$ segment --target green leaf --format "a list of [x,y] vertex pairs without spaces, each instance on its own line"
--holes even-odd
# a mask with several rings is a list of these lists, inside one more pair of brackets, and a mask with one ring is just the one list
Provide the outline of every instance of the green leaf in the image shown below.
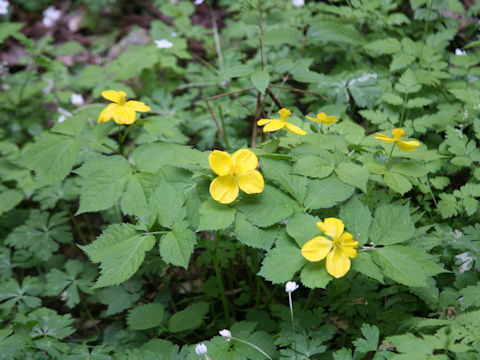
[[307,241],[312,239],[317,236],[321,236],[321,232],[315,224],[321,220],[319,218],[303,213],[296,213],[289,221],[286,228],[288,235],[292,237],[301,248]]
[[64,179],[78,162],[80,158],[80,148],[83,140],[79,138],[49,133],[45,133],[36,138],[35,144],[28,146],[20,161],[25,166],[29,169],[35,171],[39,185],[49,185]]
[[281,191],[269,185],[265,185],[263,192],[259,194],[249,195],[242,199],[236,206],[238,210],[245,214],[246,218],[255,225],[261,227],[268,227],[279,222],[288,217],[298,210],[298,205],[292,198]]
[[304,267],[301,272],[300,278],[303,285],[307,287],[312,289],[317,288],[326,288],[327,284],[334,278],[326,271],[326,265],[325,261],[320,261],[318,262],[308,262]]
[[142,283],[139,281],[133,281],[133,279],[118,286],[113,286],[102,289],[96,291],[99,301],[103,304],[108,306],[107,308],[106,315],[109,316],[120,313],[129,308],[140,299],[142,293],[141,288]]
[[429,171],[426,167],[421,165],[416,162],[410,161],[401,161],[403,162],[396,163],[392,166],[391,171],[395,173],[401,174],[406,176],[419,177],[425,176]]
[[458,215],[459,207],[458,201],[457,200],[455,196],[451,194],[442,193],[439,195],[440,199],[438,202],[438,207],[441,215],[443,219],[449,218]]
[[338,180],[336,176],[332,176],[321,180],[309,180],[307,192],[304,202],[305,209],[312,209],[329,208],[349,198],[354,193],[354,187],[346,184],[342,181]]
[[129,311],[128,315],[127,320],[129,327],[135,330],[144,330],[160,326],[162,323],[164,315],[164,305],[155,303],[151,303],[149,304],[141,305]]
[[179,229],[174,228],[171,232],[162,237],[160,244],[160,254],[165,262],[178,266],[182,266],[183,268],[187,269],[196,241],[195,234],[190,229],[177,228]]
[[362,35],[357,31],[353,25],[344,25],[339,22],[331,21],[325,19],[322,17],[310,23],[310,27],[307,34],[307,37],[315,41],[319,41],[323,43],[328,43],[328,42],[349,44],[356,45],[361,44]]
[[378,266],[373,262],[372,257],[369,253],[362,251],[363,252],[358,252],[357,256],[352,260],[352,269],[378,281],[383,284],[384,282],[384,277],[382,272]]
[[139,175],[135,174],[129,178],[126,190],[121,200],[121,206],[123,213],[129,215],[144,216],[148,212],[147,205],[147,201],[144,190],[140,182]]
[[145,252],[151,250],[155,243],[155,237],[152,235],[138,233],[133,225],[129,224],[115,224],[109,226],[94,242],[86,246],[79,246],[89,257],[92,262],[101,262],[101,274],[94,287],[97,288],[119,284],[130,278],[138,269],[144,260]]
[[345,205],[340,208],[339,215],[346,227],[346,231],[350,232],[353,236],[355,240],[359,241],[359,245],[365,244],[368,240],[368,235],[370,226],[372,219],[371,213],[368,207],[361,202],[357,197],[358,196],[353,196]]
[[381,96],[380,100],[382,100],[389,104],[398,106],[403,104],[403,99],[399,95],[392,93],[385,93]]
[[348,163],[344,162],[339,164],[335,169],[336,174],[340,180],[347,184],[354,186],[360,189],[365,193],[368,192],[366,188],[369,176],[369,171],[363,167],[359,165],[352,163]]
[[300,158],[295,164],[293,168],[293,172],[297,174],[320,179],[328,177],[333,171],[335,162],[333,158],[326,155],[325,157],[313,156],[308,156]]
[[358,339],[353,342],[355,346],[357,351],[361,353],[367,353],[371,351],[377,351],[378,347],[380,333],[378,328],[374,324],[373,326],[365,323],[361,326],[361,331],[365,339]]
[[115,205],[120,199],[132,174],[132,170],[131,166],[126,159],[120,156],[113,156],[109,157],[103,156],[99,156],[88,161],[80,168],[75,171],[85,179],[82,188],[80,198],[80,205],[76,215],[83,213],[98,211],[107,209]]
[[376,245],[388,245],[405,242],[411,239],[415,233],[415,227],[410,215],[410,212],[408,204],[403,206],[391,204],[381,204],[375,212],[375,218],[378,223],[374,223],[375,227],[375,236],[371,237],[371,238]]
[[301,31],[294,27],[285,25],[275,25],[267,27],[264,33],[264,42],[266,46],[274,45],[278,46],[279,45],[287,44],[294,45],[298,45],[300,40],[303,35]]
[[223,229],[229,227],[233,222],[235,218],[236,209],[220,203],[212,199],[208,199],[207,201],[203,202],[200,208],[200,223],[197,231],[201,231],[208,230],[210,231]]
[[417,98],[409,99],[406,106],[408,109],[415,108],[422,108],[431,104],[433,101],[430,99],[422,97],[415,97]]
[[245,215],[239,212],[236,216],[235,229],[235,234],[238,240],[245,245],[265,250],[269,250],[277,237],[278,233],[278,228],[272,228],[262,229],[257,227],[251,223],[246,219]]
[[253,73],[250,77],[250,79],[255,87],[263,94],[265,94],[265,92],[269,84],[270,80],[270,76],[268,72],[264,70],[260,71],[257,71]]
[[409,180],[402,175],[395,173],[391,172],[387,172],[384,176],[384,180],[386,185],[390,188],[396,192],[400,193],[402,195],[411,190],[412,189],[412,185]]
[[277,182],[287,191],[300,203],[302,202],[305,196],[306,192],[307,180],[303,177],[291,174],[292,168],[283,161],[281,161],[264,158],[261,162],[261,167],[263,172],[266,177]]
[[285,246],[281,247],[275,248],[268,253],[263,260],[261,269],[258,275],[259,275],[270,281],[274,284],[284,283],[293,279],[294,275],[301,267],[307,263],[307,260],[303,257],[299,248]]
[[158,220],[159,224],[167,228],[171,228],[176,224],[182,221],[186,217],[187,211],[184,206],[185,198],[183,191],[182,191],[173,185],[167,182],[160,182],[149,200],[151,212]]
[[417,261],[409,257],[398,251],[399,246],[391,246],[375,249],[372,255],[375,262],[382,270],[385,276],[389,277],[393,280],[404,285],[412,287],[427,287],[428,284],[427,280],[428,276],[423,267],[417,263]]
[[13,189],[9,189],[0,193],[0,215],[1,215],[9,211],[14,208],[24,199],[24,195],[23,194],[20,190]]
[[186,308],[172,315],[169,321],[168,327],[170,332],[179,332],[188,330],[192,330],[197,328],[201,325],[203,320],[208,312],[209,308],[208,303],[204,302],[197,302],[190,305]]
[[56,311],[46,308],[39,308],[28,314],[28,321],[31,321],[35,324],[31,332],[30,336],[34,335],[38,336],[39,334],[60,340],[69,336],[75,332],[75,330],[71,325],[73,324],[73,320],[70,314],[62,315],[58,315]]
[[4,41],[6,39],[10,36],[15,34],[21,30],[25,25],[26,24],[6,21],[2,22],[1,24],[0,22],[0,43],[1,45]]
[[383,55],[386,54],[395,54],[401,50],[401,43],[397,39],[393,38],[387,38],[385,39],[377,40],[367,44],[364,47],[367,52],[372,52],[375,54]]
[[391,336],[386,339],[389,341],[395,346],[398,352],[407,354],[413,359],[417,359],[417,357],[413,358],[413,356],[420,354],[424,355],[421,359],[430,358],[434,351],[434,348],[432,344],[423,339],[414,336],[413,334],[408,333],[404,335]]

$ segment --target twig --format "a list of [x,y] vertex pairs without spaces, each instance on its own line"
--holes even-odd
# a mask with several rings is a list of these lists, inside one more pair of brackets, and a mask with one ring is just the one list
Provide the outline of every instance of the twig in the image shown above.
[[225,96],[229,96],[238,93],[251,90],[256,89],[255,87],[248,87],[250,88],[246,88],[233,91],[216,95],[209,97],[203,100],[205,101],[216,100],[214,99],[220,98]]
[[266,90],[268,94],[279,108],[282,109],[283,107],[283,106],[276,96],[275,95],[271,90],[272,89],[268,88]]
[[262,102],[261,99],[261,94],[258,90],[257,95],[257,102],[255,114],[253,123],[252,128],[252,148],[256,148],[256,140],[258,132],[257,122],[260,116]]
[[225,143],[225,136],[215,116],[207,99],[206,99],[204,100],[210,113],[211,117],[215,124],[219,133]]
[[328,99],[322,95],[314,92],[309,91],[296,88],[292,88],[278,85],[270,84],[269,87],[280,88],[278,89],[288,90],[293,92],[297,92],[302,93],[313,95],[319,97],[321,97],[323,100],[328,101]]

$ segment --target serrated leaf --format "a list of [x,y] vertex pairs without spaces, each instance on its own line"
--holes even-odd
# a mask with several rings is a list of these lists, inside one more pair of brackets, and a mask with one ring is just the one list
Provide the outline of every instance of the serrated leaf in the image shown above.
[[348,163],[344,162],[339,164],[335,169],[335,172],[339,180],[345,183],[356,187],[360,189],[365,193],[368,192],[366,188],[369,176],[369,171],[365,168],[361,166],[354,163]]
[[393,55],[389,70],[392,72],[395,72],[404,68],[411,64],[415,59],[415,57],[403,51],[399,51]]
[[403,162],[396,163],[392,166],[391,171],[395,173],[401,174],[406,176],[419,177],[424,176],[429,172],[427,168],[424,166],[422,166],[416,162],[408,161],[401,161]]
[[135,330],[144,330],[160,326],[163,320],[164,314],[164,306],[161,304],[153,303],[141,305],[129,311],[128,315],[127,320],[129,327]]
[[371,237],[375,244],[388,245],[405,242],[411,239],[415,233],[415,227],[410,215],[410,211],[408,205],[381,204],[375,211],[375,219],[378,221],[373,225],[375,225],[378,238],[373,238]]
[[412,185],[409,180],[402,175],[395,173],[391,172],[387,172],[384,176],[384,179],[385,183],[388,187],[396,192],[400,193],[402,195],[411,190],[412,189]]
[[304,203],[306,209],[312,209],[329,208],[349,198],[354,193],[354,187],[338,180],[336,176],[332,176],[321,180],[309,180],[307,192]]
[[345,205],[341,207],[339,214],[340,218],[344,223],[346,227],[346,231],[350,232],[353,236],[355,240],[359,242],[359,245],[362,245],[366,243],[368,239],[368,234],[370,226],[372,219],[371,213],[368,207],[361,202],[356,196],[353,196]]
[[364,251],[358,253],[356,257],[352,261],[352,269],[378,281],[383,284],[384,282],[384,277],[382,272],[378,266],[374,263],[370,254]]
[[318,262],[308,262],[303,268],[301,272],[300,277],[302,284],[307,287],[312,289],[319,288],[326,288],[327,284],[334,278],[326,271],[326,265],[325,261],[320,261]]
[[167,182],[162,182],[158,184],[157,188],[151,196],[150,201],[149,199],[151,212],[157,219],[160,225],[167,228],[172,228],[176,224],[182,221],[186,216],[187,211],[184,206],[185,198],[184,193],[177,187]]
[[318,178],[320,179],[328,177],[333,171],[335,162],[333,158],[322,157],[314,156],[307,156],[299,159],[295,164],[293,168],[294,173],[314,178]]
[[289,221],[286,227],[287,234],[292,237],[301,248],[307,241],[312,239],[317,236],[321,236],[321,232],[315,224],[321,220],[317,217],[315,217],[305,213],[296,213]]
[[301,267],[307,263],[307,260],[303,257],[299,248],[286,246],[284,247],[279,247],[272,250],[267,254],[262,262],[262,266],[260,271],[258,274],[274,284],[284,283],[293,279],[294,275]]
[[401,43],[397,39],[393,38],[387,38],[385,39],[377,40],[367,44],[364,47],[367,52],[373,52],[380,55],[387,54],[394,54],[401,50]]
[[245,245],[265,250],[269,250],[277,237],[278,233],[278,228],[272,228],[262,229],[256,226],[251,223],[246,219],[245,215],[239,212],[236,216],[235,229],[235,234],[238,240]]
[[268,72],[264,70],[260,71],[257,71],[253,73],[250,77],[250,79],[255,87],[263,94],[265,94],[265,92],[269,84],[270,80],[270,76]]
[[377,351],[378,347],[380,333],[378,328],[374,324],[373,326],[365,323],[361,326],[361,331],[365,339],[358,339],[353,342],[358,352],[365,353],[372,351]]
[[263,172],[265,176],[270,179],[276,181],[287,191],[300,203],[302,202],[305,196],[306,192],[307,180],[303,177],[291,174],[292,168],[283,161],[273,160],[265,158],[261,162],[261,167]]
[[403,104],[403,98],[396,94],[392,93],[385,93],[381,96],[380,100],[382,100],[389,104],[398,106]]
[[144,190],[140,182],[139,176],[135,174],[129,178],[126,190],[121,200],[121,208],[123,213],[129,215],[144,216],[147,212],[147,201]]
[[409,99],[407,102],[407,108],[421,108],[430,105],[433,101],[430,99],[422,97],[416,97],[418,98]]
[[302,32],[294,27],[282,25],[278,26],[270,26],[265,30],[264,35],[264,42],[266,46],[273,45],[280,45],[285,44],[298,45],[299,41],[302,36]]
[[13,189],[9,189],[0,193],[0,215],[1,215],[9,211],[14,208],[24,199],[24,195],[23,194],[20,190]]
[[0,44],[2,44],[6,38],[17,33],[18,32],[26,25],[22,23],[20,23],[6,21],[1,23],[0,24]]
[[170,317],[168,327],[170,332],[179,332],[188,330],[192,330],[198,328],[201,324],[207,313],[209,309],[208,303],[202,302],[198,302],[188,306],[188,307],[183,310],[177,312]]
[[222,204],[212,199],[208,199],[208,200],[202,203],[199,213],[200,213],[199,227],[198,227],[197,231],[201,231],[208,230],[210,231],[223,229],[229,227],[233,222],[235,218],[236,209],[224,204]]
[[178,266],[182,266],[183,268],[187,269],[196,241],[195,234],[190,230],[181,228],[175,229],[162,237],[160,244],[160,254],[165,262]]

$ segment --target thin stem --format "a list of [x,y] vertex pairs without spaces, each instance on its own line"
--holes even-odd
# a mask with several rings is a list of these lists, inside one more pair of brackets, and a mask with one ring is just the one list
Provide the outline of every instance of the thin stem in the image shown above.
[[267,62],[264,43],[264,38],[263,19],[263,11],[261,5],[259,7],[259,17],[260,41],[261,54],[262,62],[262,70],[267,66]]
[[214,38],[216,49],[219,65],[220,70],[223,71],[224,67],[224,65],[222,53],[219,36],[214,10],[209,6],[209,8],[212,20],[212,25]]
[[319,97],[321,97],[323,100],[328,101],[328,99],[322,95],[314,92],[309,91],[296,88],[287,87],[278,85],[270,84],[269,87],[277,88],[280,89],[287,90],[300,93],[313,95]]
[[257,121],[259,120],[261,111],[261,107],[263,103],[263,100],[260,91],[257,91],[257,96],[256,109],[253,123],[252,128],[252,139],[251,144],[252,148],[256,148],[256,142],[258,131]]
[[400,123],[399,128],[401,128],[403,124],[403,119],[405,111],[407,99],[408,97],[408,90],[405,95],[404,100],[402,107],[402,112],[400,118]]
[[268,94],[279,108],[282,109],[283,107],[283,106],[276,96],[275,95],[270,88],[267,88],[267,92]]
[[224,135],[225,145],[227,150],[230,150],[230,144],[229,146],[228,136],[226,131],[222,109],[220,105],[217,106],[219,112],[222,129]]
[[250,88],[245,88],[233,91],[220,94],[209,97],[204,99],[204,101],[208,101],[223,97],[246,91],[256,89],[255,87],[248,87]]
[[394,149],[396,145],[396,141],[395,144],[394,142],[390,152],[386,165],[387,170],[389,170],[389,167],[393,152]]
[[419,58],[422,59],[423,48],[425,43],[428,30],[428,27],[430,22],[430,18],[433,2],[433,0],[430,0],[428,7],[427,18],[426,24],[425,25],[424,32],[422,40],[422,42],[419,54]]
[[87,315],[91,321],[98,335],[101,336],[102,334],[102,333],[97,325],[96,320],[93,316],[89,310],[87,304],[86,306],[86,302],[82,302],[83,304],[84,309],[87,314]]
[[291,315],[292,329],[295,337],[294,342],[295,359],[297,359],[296,341],[296,337],[295,324],[293,311],[292,296],[292,292],[288,292],[289,300],[290,313]]
[[372,183],[364,199],[363,204],[366,205],[367,203],[367,201],[369,197],[375,186],[375,182],[372,182]]
[[78,223],[74,215],[70,209],[70,207],[66,204],[67,211],[73,224],[76,231],[83,245],[87,245],[88,243],[80,228]]
[[117,150],[110,146],[106,144],[102,143],[101,146],[104,146],[110,150],[115,153],[117,153]]
[[269,355],[260,348],[257,346],[247,341],[231,336],[230,339],[238,341],[248,345],[254,348],[265,356],[270,360],[273,360]]
[[427,174],[425,174],[425,176],[427,184],[428,187],[433,200],[435,205],[438,210],[439,208],[439,207],[434,194],[432,190],[431,186],[429,182]]
[[129,125],[123,135],[120,140],[121,143],[123,144],[124,141],[131,128],[132,128],[134,124],[130,124],[132,125]]
[[215,271],[220,292],[223,308],[225,315],[227,327],[230,327],[231,322],[228,302],[225,291],[225,288],[223,278],[220,267],[218,261],[217,253],[219,241],[219,234],[217,231],[215,238],[214,251],[213,249],[212,255]]
[[225,135],[219,124],[211,107],[207,99],[203,100],[206,102],[207,107],[212,119],[214,122],[221,137],[224,141],[226,143],[225,139]]

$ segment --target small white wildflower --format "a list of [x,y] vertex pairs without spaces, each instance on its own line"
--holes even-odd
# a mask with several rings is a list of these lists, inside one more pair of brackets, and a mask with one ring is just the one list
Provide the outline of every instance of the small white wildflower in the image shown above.
[[461,264],[458,269],[460,273],[462,273],[471,269],[472,268],[474,259],[473,259],[472,255],[468,252],[464,252],[464,253],[454,256],[461,261]]
[[207,353],[207,347],[204,343],[200,342],[202,343],[198,343],[195,348],[195,351],[197,355],[203,355]]
[[194,0],[194,5],[201,5],[204,1],[205,0]]
[[459,56],[463,56],[467,55],[466,51],[458,48],[456,49],[455,50],[455,55]]
[[298,289],[299,287],[296,282],[292,281],[288,281],[285,286],[285,290],[287,293],[291,293]]
[[9,1],[5,0],[0,0],[0,15],[4,15],[8,14]]
[[64,109],[59,107],[58,110],[57,110],[60,115],[57,121],[60,123],[64,122],[66,119],[66,118],[74,116],[70,113],[70,112]]
[[219,330],[219,334],[223,337],[224,337],[227,342],[229,342],[231,339],[231,332],[229,330],[225,329],[224,329],[220,331]]
[[292,4],[297,7],[301,7],[305,5],[305,1],[303,0],[292,0]]
[[47,8],[47,9],[43,11],[43,16],[42,23],[47,27],[52,27],[60,17],[61,15],[61,11],[52,6],[51,6]]
[[173,47],[173,43],[165,39],[160,39],[162,40],[154,40],[155,44],[156,44],[157,48],[161,49],[165,48],[169,48]]
[[47,86],[41,90],[44,95],[46,95],[50,94],[53,89],[54,85],[54,83],[53,79],[49,78],[43,78],[41,79],[47,83]]
[[84,103],[84,99],[82,95],[80,94],[72,94],[71,97],[71,101],[72,105],[79,106],[83,105]]
[[176,32],[172,32],[171,35],[173,38],[177,37],[177,33]]

